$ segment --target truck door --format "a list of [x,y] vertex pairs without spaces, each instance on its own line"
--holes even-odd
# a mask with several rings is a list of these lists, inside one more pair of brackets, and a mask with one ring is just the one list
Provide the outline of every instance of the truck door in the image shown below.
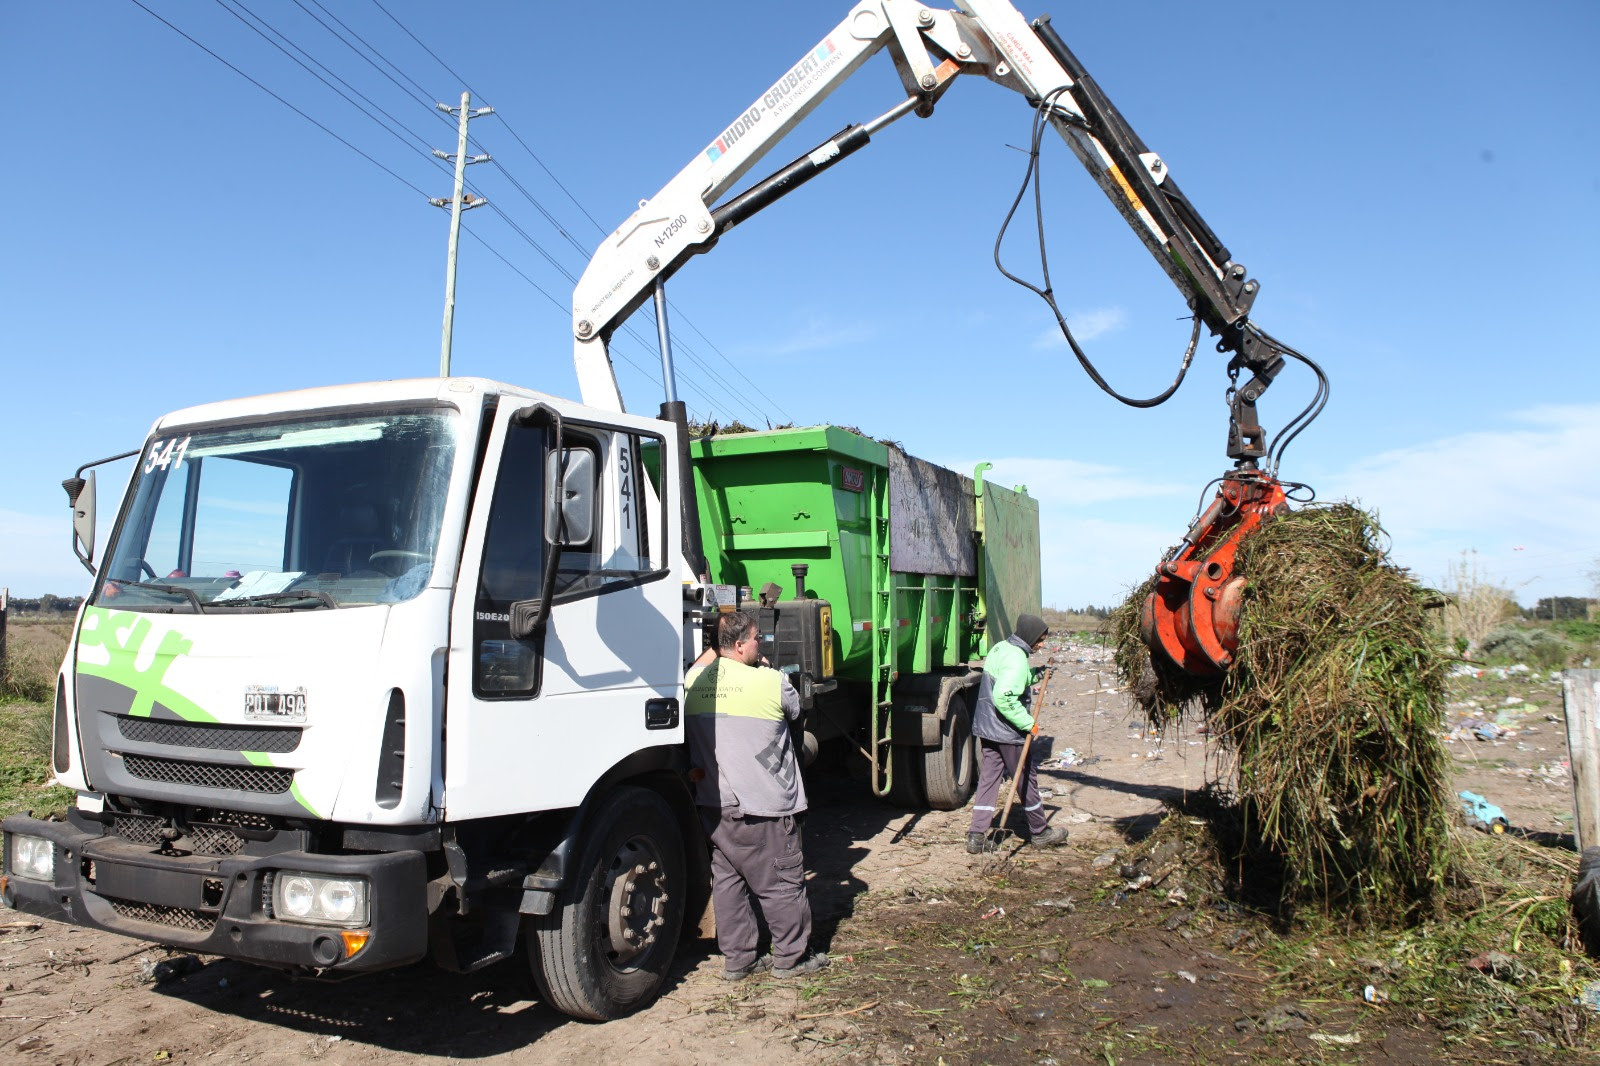
[[[562,446],[558,455],[552,421],[507,406],[496,415],[467,533],[452,618],[445,731],[446,813],[450,820],[575,806],[602,773],[640,748],[682,742],[682,727],[675,707],[682,674],[682,592],[674,564],[680,552],[676,477],[665,477],[659,504],[651,491],[643,459],[674,453],[661,436],[664,424],[639,417],[547,404],[541,408],[560,417]],[[513,604],[540,598],[546,561],[556,553],[555,586],[543,632],[520,640],[511,630]],[[558,510],[550,486],[558,481],[564,505]]]

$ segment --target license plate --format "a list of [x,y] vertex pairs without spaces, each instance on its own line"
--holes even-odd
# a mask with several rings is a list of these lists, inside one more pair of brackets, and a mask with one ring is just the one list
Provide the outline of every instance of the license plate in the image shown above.
[[244,713],[246,718],[251,720],[298,723],[306,721],[307,703],[305,690],[301,688],[289,691],[280,691],[276,686],[251,686],[246,689]]

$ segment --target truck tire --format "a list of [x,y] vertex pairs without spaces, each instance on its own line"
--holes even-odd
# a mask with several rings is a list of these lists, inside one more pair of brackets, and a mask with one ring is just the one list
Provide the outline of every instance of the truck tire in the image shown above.
[[977,758],[970,725],[970,714],[965,690],[951,694],[944,720],[940,724],[940,742],[938,746],[924,749],[922,770],[927,803],[933,810],[955,810],[964,806],[975,790],[977,773]]
[[650,1004],[660,991],[677,947],[688,893],[683,842],[678,823],[664,798],[649,789],[627,786],[607,795],[592,815],[575,864],[550,915],[531,916],[527,948],[535,981],[548,1004],[575,1018],[601,1021],[619,1018]]

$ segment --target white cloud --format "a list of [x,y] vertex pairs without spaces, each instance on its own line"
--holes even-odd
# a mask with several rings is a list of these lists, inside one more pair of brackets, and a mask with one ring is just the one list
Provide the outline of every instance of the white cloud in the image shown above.
[[1043,604],[1068,609],[1089,606],[1116,606],[1125,599],[1131,589],[1148,577],[1183,531],[1164,525],[1112,521],[1076,515],[1057,509],[1041,509],[1041,552]]
[[1450,563],[1467,550],[1477,550],[1488,573],[1514,588],[1525,604],[1546,595],[1582,595],[1590,588],[1585,573],[1600,554],[1600,483],[1595,476],[1600,463],[1600,404],[1547,405],[1511,413],[1509,427],[1474,430],[1362,458],[1317,485],[1323,499],[1351,498],[1376,511],[1393,541],[1393,556],[1425,580],[1440,581]]
[[814,317],[776,343],[758,346],[753,350],[760,356],[781,357],[845,347],[866,342],[876,335],[878,329],[869,323],[862,322],[839,324],[825,318]]
[[[1029,494],[1040,501],[1042,505],[1083,506],[1114,501],[1162,499],[1185,496],[1194,492],[1193,486],[1171,482],[1142,480],[1117,467],[1068,459],[1025,457],[992,459],[993,468],[985,473],[985,480],[1011,487],[1025,485]],[[967,476],[971,475],[977,460],[960,459],[945,464]]]
[[[1127,314],[1123,308],[1112,307],[1085,311],[1067,312],[1066,319],[1074,337],[1082,344],[1118,331],[1126,324]],[[1053,327],[1037,337],[1031,346],[1035,350],[1067,347],[1066,341],[1058,327]]]

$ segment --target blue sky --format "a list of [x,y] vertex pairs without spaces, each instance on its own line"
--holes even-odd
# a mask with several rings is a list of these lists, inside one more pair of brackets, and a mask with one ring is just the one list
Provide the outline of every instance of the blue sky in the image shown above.
[[[567,302],[587,251],[667,181],[846,14],[842,3],[443,4],[398,0],[140,0],[144,5],[377,162],[365,158],[128,0],[0,4],[0,86],[8,101],[9,209],[0,220],[7,461],[0,473],[0,582],[17,595],[82,593],[89,579],[70,554],[63,479],[80,463],[136,447],[161,412],[226,396],[437,373],[447,218],[424,197],[449,195],[450,177],[425,151],[454,148],[454,129],[430,108],[468,88],[499,114],[471,123],[477,148],[496,157],[468,174],[493,205],[467,215],[456,309],[454,369],[575,396]],[[1245,3],[1225,5],[1136,2],[1056,8],[1055,26],[1262,288],[1253,317],[1323,365],[1333,384],[1327,412],[1287,450],[1282,475],[1379,511],[1397,561],[1436,583],[1462,555],[1521,599],[1591,593],[1600,554],[1600,377],[1593,319],[1600,231],[1600,90],[1592,75],[1600,6],[1590,2]],[[1042,501],[1046,604],[1115,603],[1182,534],[1205,483],[1225,470],[1224,360],[1205,343],[1179,396],[1153,411],[1128,410],[1098,391],[1071,358],[1042,303],[995,272],[991,246],[1022,172],[1031,111],[1002,88],[976,78],[952,88],[931,118],[899,121],[854,158],[736,230],[670,282],[682,393],[696,417],[851,425],[964,471],[983,458]],[[1153,395],[1170,381],[1188,334],[1180,298],[1059,140],[1045,152],[1046,229],[1057,296],[1104,375],[1125,394]],[[898,78],[877,56],[754,172],[760,175],[900,99]],[[614,348],[629,408],[653,411],[661,396],[648,309]],[[252,13],[398,120],[391,133],[336,95],[245,24]],[[1269,433],[1311,398],[1310,375],[1290,368],[1261,402]],[[1011,238],[1007,265],[1033,273],[1028,242]],[[368,63],[361,41],[394,66]]]

